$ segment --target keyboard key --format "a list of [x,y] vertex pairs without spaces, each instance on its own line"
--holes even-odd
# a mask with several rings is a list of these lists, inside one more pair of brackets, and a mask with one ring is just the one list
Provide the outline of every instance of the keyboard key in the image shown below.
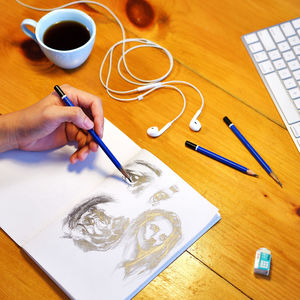
[[289,50],[290,48],[289,44],[285,41],[286,42],[282,42],[278,44],[278,47],[281,52],[283,52]]
[[300,28],[300,18],[296,19],[292,21],[293,26],[297,29]]
[[277,43],[281,42],[285,40],[285,38],[279,26],[274,26],[269,29],[269,31],[270,31],[273,38],[276,43]]
[[300,81],[300,70],[297,70],[293,72],[293,74],[296,80],[299,81]]
[[253,55],[256,61],[256,62],[260,62],[264,61],[268,59],[268,57],[265,51],[260,51],[262,52],[259,52]]
[[291,46],[294,46],[300,44],[300,40],[298,36],[293,36],[289,38],[288,39],[288,40]]
[[300,18],[280,24],[275,24],[274,26],[262,29],[243,36],[242,38],[251,57],[272,98],[275,105],[289,131],[289,133],[293,139],[300,153]]
[[254,43],[250,45],[249,46],[250,49],[252,53],[255,53],[263,50],[262,44],[259,42],[255,42],[257,43]]
[[269,52],[268,53],[271,60],[275,60],[281,58],[281,56],[278,50],[273,50]]
[[293,47],[293,49],[297,56],[298,55],[299,57],[300,53],[300,45]]
[[282,70],[280,69],[286,68],[286,65],[284,61],[282,60],[284,59],[280,59],[273,62],[273,63],[275,67],[277,70]]
[[276,100],[275,100],[278,105],[279,106],[282,113],[285,117],[286,121],[290,124],[296,123],[300,121],[300,115],[297,110],[295,106],[290,99],[280,79],[277,74],[275,72],[265,75],[265,79],[268,84],[271,91],[272,91],[273,95],[276,95]]
[[269,73],[274,71],[274,68],[271,62],[270,61],[267,61],[263,62],[258,64],[258,65],[262,73],[265,74]]
[[290,78],[283,81],[283,82],[286,88],[286,89],[290,89],[296,87],[297,85],[294,79],[292,78]]
[[266,29],[259,31],[258,34],[259,37],[266,50],[269,51],[275,49],[276,49],[276,47],[269,33]]
[[[298,110],[300,110],[300,99],[295,99],[294,102],[295,105]],[[300,112],[299,111],[299,113],[300,113]]]
[[298,123],[297,123],[291,126],[292,131],[295,136],[296,137],[300,137],[300,122]]
[[299,69],[300,69],[300,65],[298,61],[297,60],[293,60],[293,61],[288,62],[288,65],[291,71],[293,71]]
[[284,69],[282,70],[281,70],[278,72],[282,80],[286,79],[287,78],[291,77],[291,74],[288,69]]
[[293,100],[299,98],[300,98],[300,90],[297,86],[296,88],[290,89],[289,92],[290,95]]
[[292,60],[296,58],[293,52],[291,51],[286,51],[288,52],[284,52],[283,55],[284,59],[287,61],[288,61]]
[[248,45],[249,44],[250,44],[258,41],[258,37],[257,37],[256,33],[250,33],[252,34],[245,35],[244,38]]
[[294,29],[291,24],[292,23],[287,22],[280,25],[280,26],[283,31],[285,35],[286,36],[288,37],[296,34],[295,30]]

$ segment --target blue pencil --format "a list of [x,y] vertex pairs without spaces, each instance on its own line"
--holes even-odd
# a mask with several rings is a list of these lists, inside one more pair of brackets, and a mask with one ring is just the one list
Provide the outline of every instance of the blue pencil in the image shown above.
[[[93,129],[91,129],[87,131],[90,133],[94,140],[102,149],[112,162],[125,177],[126,178],[131,182],[131,178],[130,177],[126,172],[120,163],[115,157],[112,153],[107,147],[97,134]],[[54,89],[58,94],[61,98],[65,104],[65,105],[70,106],[74,106],[74,105],[71,101],[64,93],[61,88],[57,85],[55,85]]]
[[254,172],[243,166],[236,163],[210,151],[195,144],[189,141],[185,141],[185,146],[209,157],[224,164],[233,168],[239,171],[247,174],[253,176],[258,177],[258,175],[254,173]]
[[225,116],[223,119],[224,121],[232,131],[238,138],[248,150],[254,157],[265,170],[282,188],[282,184],[279,180],[275,174],[268,165],[263,159],[250,144],[235,126],[229,119],[229,118]]

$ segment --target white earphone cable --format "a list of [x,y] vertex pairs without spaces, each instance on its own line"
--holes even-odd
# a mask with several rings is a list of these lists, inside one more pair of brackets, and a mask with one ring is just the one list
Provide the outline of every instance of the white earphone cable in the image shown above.
[[[167,49],[149,40],[141,38],[132,38],[126,39],[124,27],[113,11],[106,6],[96,1],[82,0],[75,1],[53,8],[39,8],[26,4],[19,0],[14,0],[18,3],[23,6],[34,10],[47,12],[67,7],[72,5],[84,3],[97,5],[103,8],[109,12],[117,22],[121,29],[122,33],[122,40],[119,41],[112,45],[105,55],[100,67],[99,76],[100,81],[106,90],[109,96],[114,99],[120,101],[127,101],[142,100],[147,95],[158,89],[165,87],[174,89],[182,96],[184,104],[182,109],[178,116],[169,123],[175,122],[183,113],[186,107],[186,98],[181,90],[172,84],[184,84],[189,86],[196,90],[200,95],[202,103],[199,112],[201,113],[204,106],[204,97],[198,88],[189,82],[184,81],[174,80],[163,82],[172,71],[174,63],[172,55]],[[131,72],[126,62],[125,55],[136,49],[145,47],[151,47],[159,50],[165,53],[169,60],[170,65],[168,70],[165,74],[158,78],[148,80],[137,77]],[[109,87],[109,82],[111,74],[114,48],[122,44],[122,53],[118,61],[117,68],[119,75],[127,82],[131,84],[140,86],[140,87],[124,91],[115,90]],[[118,94],[122,95],[135,93],[139,93],[142,91],[147,91],[139,95],[128,98],[122,98],[112,95],[114,94]],[[103,68],[109,56],[108,67],[105,83],[103,77]],[[122,62],[127,73],[132,79],[130,79],[123,74],[121,70],[121,64]],[[134,46],[133,46],[125,50],[126,44],[131,42],[139,44]]]

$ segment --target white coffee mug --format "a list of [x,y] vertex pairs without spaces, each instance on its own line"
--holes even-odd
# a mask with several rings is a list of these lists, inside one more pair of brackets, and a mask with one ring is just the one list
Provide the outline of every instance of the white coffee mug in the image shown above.
[[[51,12],[45,15],[37,22],[31,19],[26,19],[21,23],[21,27],[24,33],[31,38],[37,42],[43,52],[48,58],[51,61],[58,66],[65,69],[71,69],[75,68],[79,66],[87,59],[90,54],[94,44],[96,33],[96,28],[95,24],[93,20],[90,16],[83,12],[79,10],[75,9],[58,9]],[[51,48],[44,44],[43,39],[44,34],[47,29],[52,25],[62,21],[73,21],[78,22],[85,26],[89,31],[90,35],[90,39],[83,45],[77,48],[70,50],[59,50]],[[27,28],[28,25],[35,28],[35,32],[33,32]]]

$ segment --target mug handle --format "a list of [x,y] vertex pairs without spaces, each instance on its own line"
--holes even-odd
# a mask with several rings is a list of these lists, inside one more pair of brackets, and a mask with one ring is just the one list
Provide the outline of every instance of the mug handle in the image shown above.
[[35,28],[36,28],[37,22],[31,19],[24,19],[21,24],[22,31],[28,36],[37,42],[37,39],[35,33],[34,33],[26,27],[28,26],[26,25],[29,25]]

